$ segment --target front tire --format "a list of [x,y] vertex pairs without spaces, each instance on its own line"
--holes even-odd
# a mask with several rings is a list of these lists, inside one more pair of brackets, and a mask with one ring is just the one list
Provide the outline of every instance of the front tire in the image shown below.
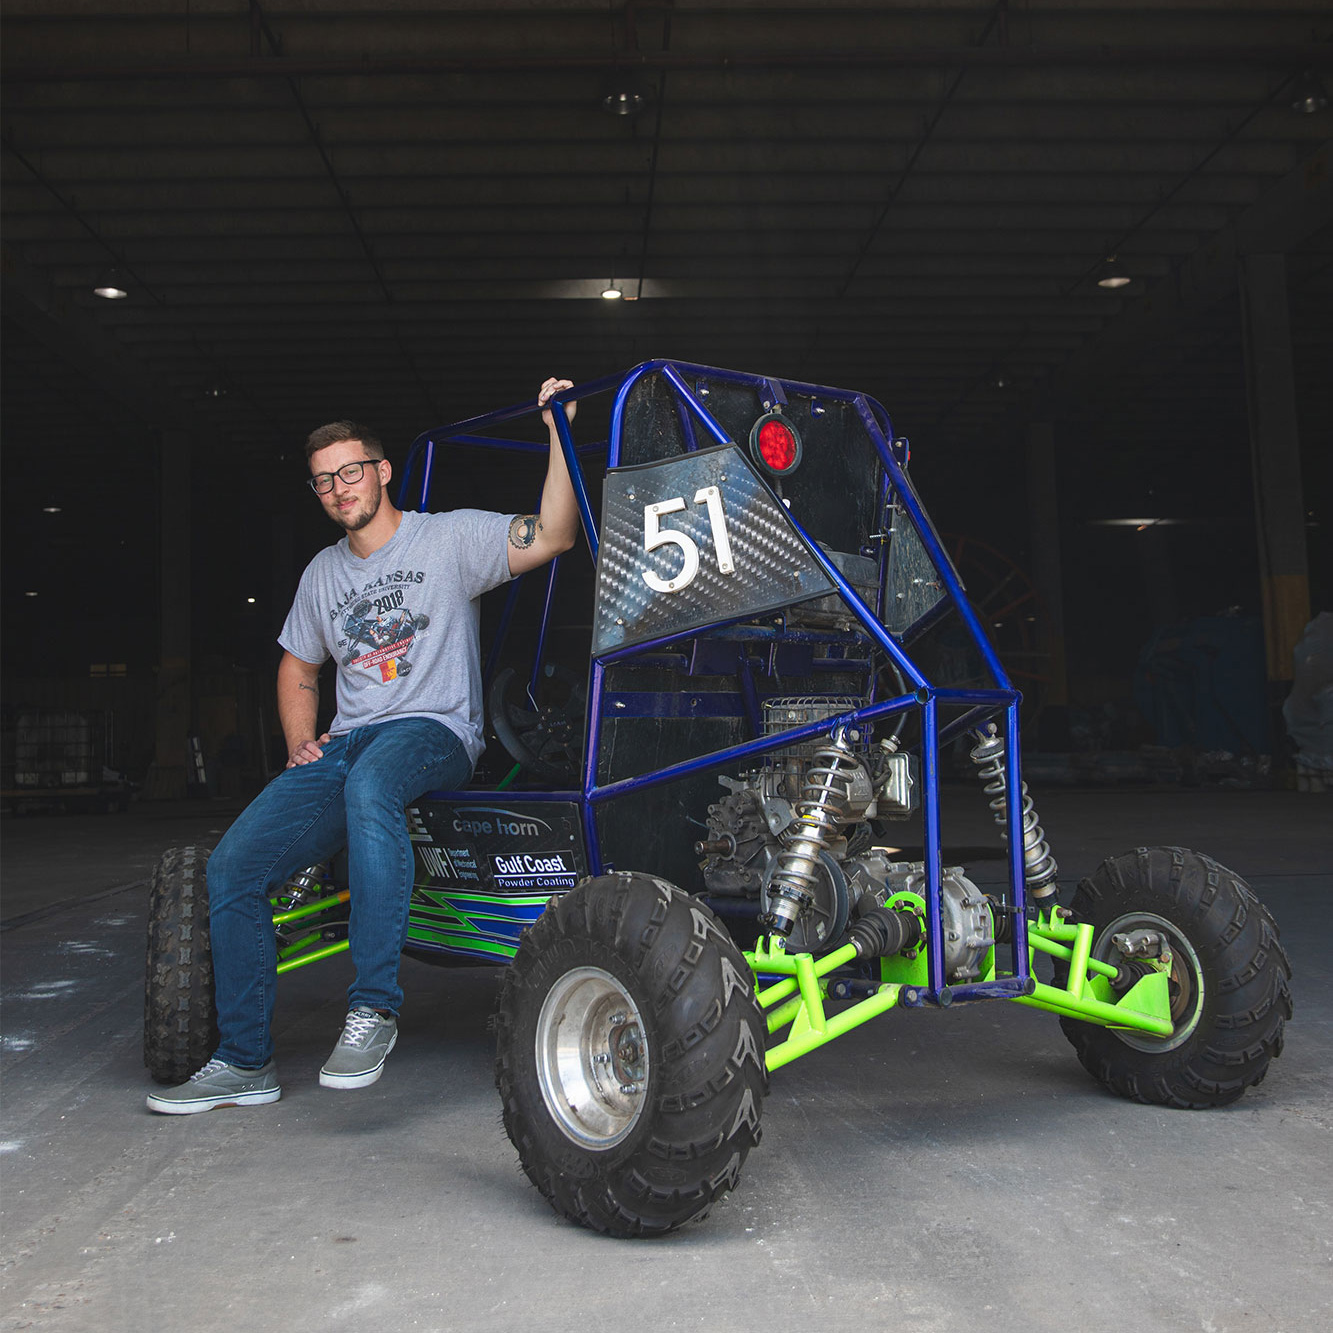
[[1226,1105],[1263,1080],[1270,1062],[1282,1052],[1284,1022],[1291,1017],[1290,967],[1273,918],[1242,878],[1208,858],[1180,847],[1145,848],[1108,860],[1079,885],[1071,906],[1075,920],[1096,926],[1092,956],[1119,966],[1126,962],[1111,937],[1135,930],[1153,930],[1165,939],[1172,952],[1170,992],[1174,1034],[1160,1038],[1140,1032],[1114,1030],[1071,1019],[1061,1019],[1061,1026],[1085,1068],[1111,1091],[1138,1102],[1197,1110]]
[[151,879],[145,996],[144,1061],[154,1080],[169,1084],[180,1084],[211,1058],[219,1042],[215,1008],[208,897],[205,872],[209,851],[192,846],[165,851]]
[[507,1131],[528,1177],[560,1215],[617,1238],[660,1235],[706,1215],[713,1203],[737,1183],[743,1161],[760,1139],[759,1119],[768,1079],[763,1054],[765,1027],[745,960],[707,907],[664,881],[640,874],[618,873],[593,878],[555,901],[527,933],[505,975],[497,1018],[496,1076]]

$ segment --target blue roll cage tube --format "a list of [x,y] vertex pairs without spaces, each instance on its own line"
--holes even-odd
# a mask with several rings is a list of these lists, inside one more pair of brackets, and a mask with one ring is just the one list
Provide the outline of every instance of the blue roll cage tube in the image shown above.
[[[703,771],[739,764],[769,752],[828,735],[834,727],[861,724],[919,708],[927,920],[929,986],[902,992],[901,1005],[947,1005],[973,1000],[1006,998],[1031,993],[1020,787],[1019,694],[1011,684],[904,471],[905,451],[894,439],[891,420],[881,404],[858,392],[663,359],[641,363],[627,372],[586,382],[555,396],[549,407],[615,392],[608,440],[577,447],[564,411],[554,411],[559,440],[573,485],[584,537],[595,566],[599,547],[598,530],[579,458],[606,452],[606,470],[620,466],[626,402],[635,385],[647,375],[660,374],[672,387],[686,451],[735,443],[687,381],[693,379],[752,388],[784,406],[790,393],[853,406],[885,470],[879,512],[883,514],[890,496],[909,518],[942,583],[941,601],[910,630],[952,607],[996,685],[988,689],[953,689],[931,684],[881,621],[886,595],[887,543],[880,546],[877,606],[872,609],[789,510],[786,516],[867,637],[889,657],[911,690],[888,700],[872,701],[842,715],[763,736],[653,771],[599,786],[596,777],[598,746],[607,711],[603,674],[610,663],[646,656],[731,623],[724,619],[704,630],[694,628],[592,655],[584,744],[584,766],[580,790],[505,790],[505,802],[566,801],[578,803],[591,873],[604,873],[595,808],[617,797]],[[943,971],[945,954],[940,903],[942,871],[939,756],[943,743],[1004,711],[1008,887],[1006,902],[1012,925],[1010,975],[972,984],[946,986]],[[548,445],[478,433],[540,412],[535,400],[422,433],[410,448],[398,494],[399,507],[426,509],[438,450],[448,445],[545,455]],[[540,675],[560,558],[550,564],[529,685],[534,692]],[[513,580],[484,668],[484,679],[491,679],[515,610],[521,578]],[[496,792],[473,789],[430,794],[456,803],[492,799]],[[941,727],[940,707],[966,710]],[[695,427],[707,437],[701,446]]]

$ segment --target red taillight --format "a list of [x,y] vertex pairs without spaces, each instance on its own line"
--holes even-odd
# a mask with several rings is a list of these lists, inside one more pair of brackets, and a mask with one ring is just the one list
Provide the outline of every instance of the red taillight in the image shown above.
[[796,455],[796,441],[791,429],[779,421],[769,421],[762,426],[759,433],[759,451],[764,462],[775,471],[787,471],[794,462]]
[[774,412],[761,417],[753,427],[750,440],[752,455],[774,474],[785,474],[795,469],[801,459],[801,443],[799,435],[787,420],[779,413]]

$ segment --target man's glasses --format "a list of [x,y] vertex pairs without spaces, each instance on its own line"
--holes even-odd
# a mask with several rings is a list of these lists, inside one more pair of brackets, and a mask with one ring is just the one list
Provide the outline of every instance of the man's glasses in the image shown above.
[[367,459],[346,464],[334,472],[325,472],[316,474],[310,478],[308,484],[316,494],[327,494],[333,489],[335,476],[341,479],[345,485],[354,485],[361,481],[365,466],[383,461],[378,459]]

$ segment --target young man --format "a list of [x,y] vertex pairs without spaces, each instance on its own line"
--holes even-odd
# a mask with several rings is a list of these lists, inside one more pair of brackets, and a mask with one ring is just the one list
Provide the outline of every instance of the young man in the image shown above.
[[[431,514],[399,511],[386,494],[392,471],[379,442],[351,422],[337,422],[314,431],[306,444],[311,488],[346,537],[318,554],[305,571],[279,641],[284,651],[277,677],[278,706],[289,754],[286,767],[241,815],[211,855],[207,868],[216,1002],[221,1041],[214,1057],[185,1084],[148,1095],[151,1111],[191,1115],[223,1106],[263,1104],[280,1098],[271,1037],[277,955],[268,897],[294,873],[347,846],[351,897],[350,952],[356,971],[343,1033],[320,1074],[321,1086],[351,1090],[375,1083],[396,1040],[399,957],[406,939],[414,863],[404,809],[426,791],[463,786],[484,746],[477,598],[484,592],[572,547],[579,527],[576,503],[552,412],[546,409],[550,454],[539,514],[515,516],[471,510]],[[332,654],[337,664],[337,713],[328,733],[316,736],[319,667]],[[539,404],[573,385],[569,380],[550,378],[540,387]]]

